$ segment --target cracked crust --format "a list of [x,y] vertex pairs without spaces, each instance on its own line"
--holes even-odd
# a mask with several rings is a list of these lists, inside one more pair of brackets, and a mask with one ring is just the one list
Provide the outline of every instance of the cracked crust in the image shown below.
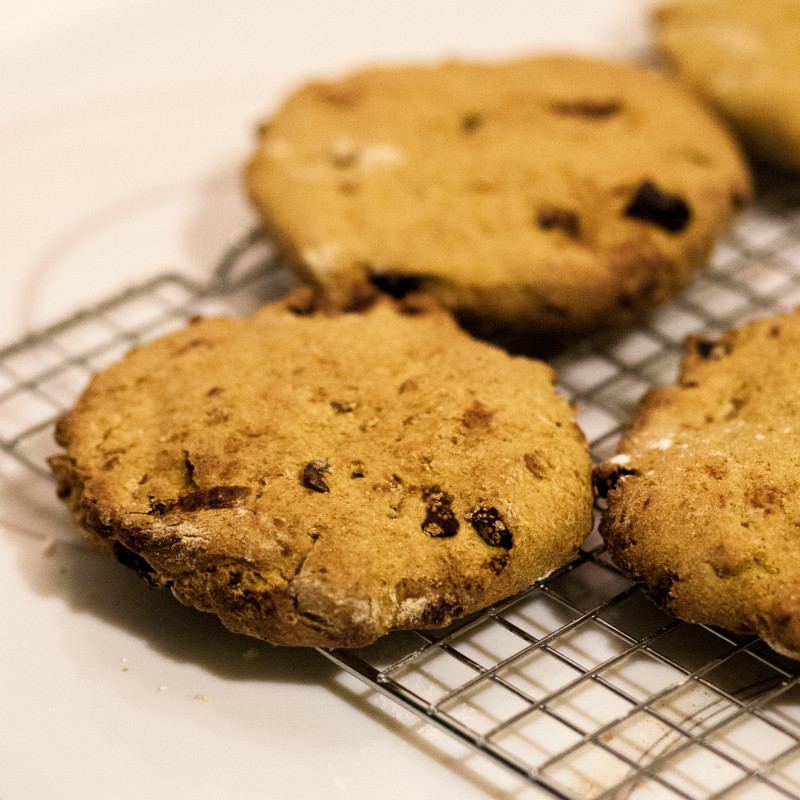
[[632,579],[643,582],[657,602],[682,619],[760,635],[773,649],[799,659],[800,653],[800,317],[800,312],[761,320],[727,332],[714,342],[690,336],[677,385],[653,390],[643,398],[636,420],[619,444],[619,455],[595,468],[594,478],[599,494],[607,494],[608,504],[600,529],[613,559]]
[[61,495],[87,537],[142,574],[153,585],[168,586],[181,602],[217,614],[230,629],[284,645],[361,646],[396,628],[437,627],[519,591],[569,559],[591,526],[591,490],[587,447],[566,403],[553,392],[553,372],[542,363],[512,356],[463,334],[445,311],[381,299],[362,313],[330,313],[315,308],[307,293],[266,307],[250,319],[204,319],[128,354],[122,361],[95,376],[73,409],[59,422],[55,436],[65,451],[51,459]]
[[754,155],[800,170],[800,72],[798,58],[800,51],[800,4],[794,0],[679,0],[666,4],[657,10],[654,20],[657,43],[679,78],[717,110],[731,125]]
[[259,132],[257,147],[244,172],[247,191],[264,224],[302,278],[325,287],[344,308],[369,285],[398,297],[412,290],[428,292],[480,333],[515,330],[567,331],[632,321],[679,292],[705,262],[713,242],[750,198],[750,178],[735,143],[712,116],[681,88],[643,67],[570,57],[542,57],[495,64],[466,63],[369,69],[334,81],[310,83],[292,95]]

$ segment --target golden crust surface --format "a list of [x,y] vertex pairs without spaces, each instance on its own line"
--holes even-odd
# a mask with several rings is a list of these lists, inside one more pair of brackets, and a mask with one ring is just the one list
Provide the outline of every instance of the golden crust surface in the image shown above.
[[655,14],[655,28],[659,47],[668,58],[678,77],[714,107],[732,126],[753,153],[786,166],[800,168],[800,1],[792,0],[679,0],[660,7]]
[[601,523],[601,532],[616,563],[635,580],[642,581],[655,599],[674,615],[689,621],[715,625],[737,632],[757,634],[778,651],[800,658],[800,312],[761,320],[727,332],[714,342],[690,337],[677,385],[653,390],[644,396],[637,418],[619,445],[619,455],[596,468],[595,481],[601,494],[607,493],[608,506]]
[[244,174],[247,192],[263,223],[301,276],[324,286],[345,306],[361,284],[371,283],[396,296],[410,290],[428,292],[481,332],[498,329],[579,330],[633,320],[677,293],[704,263],[715,240],[750,197],[750,177],[736,145],[710,113],[678,85],[641,66],[554,55],[494,64],[455,62],[438,65],[375,67],[327,82],[310,83],[292,94],[263,126]]
[[519,591],[569,559],[591,526],[590,466],[587,447],[566,403],[553,392],[553,371],[540,362],[510,356],[461,332],[446,312],[416,307],[406,314],[397,303],[382,299],[363,313],[323,313],[288,301],[269,305],[249,319],[204,319],[132,352],[96,377],[56,429],[64,452],[50,459],[62,495],[86,535],[162,585],[168,585],[182,602],[217,614],[228,628],[285,645],[361,646],[396,628],[437,627]]

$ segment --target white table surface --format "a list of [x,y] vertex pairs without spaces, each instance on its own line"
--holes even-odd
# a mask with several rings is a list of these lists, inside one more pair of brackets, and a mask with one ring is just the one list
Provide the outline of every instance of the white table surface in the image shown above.
[[[0,299],[0,346],[150,275],[173,269],[204,279],[230,241],[255,223],[241,193],[238,171],[252,144],[254,126],[292,86],[311,76],[332,74],[367,62],[462,57],[496,57],[555,49],[633,57],[648,44],[645,0],[435,0],[310,2],[306,0],[141,0],[4,0],[0,5],[0,243],[3,283]],[[212,618],[181,607],[168,595],[148,591],[133,574],[87,550],[75,534],[59,501],[9,458],[0,461],[0,800],[222,798],[391,798],[395,800],[535,796],[523,783],[364,688],[313,651],[278,649],[228,633]]]

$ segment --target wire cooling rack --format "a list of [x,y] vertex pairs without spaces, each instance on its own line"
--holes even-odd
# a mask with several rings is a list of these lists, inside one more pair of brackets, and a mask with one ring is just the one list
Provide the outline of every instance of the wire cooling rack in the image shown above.
[[[757,639],[744,640],[715,629],[683,623],[659,610],[611,564],[595,531],[573,562],[520,595],[443,631],[396,633],[363,650],[319,651],[352,675],[526,779],[545,798],[800,798],[800,663],[778,656]],[[620,335],[606,335],[582,342],[551,360],[560,375],[559,390],[578,405],[578,417],[598,461],[611,455],[644,390],[674,380],[684,337],[690,333],[714,334],[752,318],[789,310],[800,303],[800,187],[785,175],[765,175],[758,203],[741,217],[734,231],[718,246],[708,267],[679,298],[653,315],[645,325]],[[268,246],[253,234],[231,250],[212,281],[201,284],[170,273],[159,277],[0,351],[0,449],[24,464],[51,491],[44,459],[51,454],[53,422],[72,403],[92,373],[120,357],[130,347],[181,326],[194,314],[247,313],[286,291],[292,279],[273,262]]]

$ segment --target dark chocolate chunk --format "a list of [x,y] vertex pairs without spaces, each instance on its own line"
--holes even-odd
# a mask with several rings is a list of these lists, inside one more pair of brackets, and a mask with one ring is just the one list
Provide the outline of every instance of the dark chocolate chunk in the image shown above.
[[454,514],[451,506],[453,498],[449,493],[442,491],[438,484],[423,490],[423,498],[426,504],[426,516],[421,529],[429,535],[435,537],[449,537],[455,535],[459,529],[459,523]]
[[691,220],[691,212],[690,208],[684,199],[678,195],[670,194],[663,191],[654,183],[650,181],[644,181],[638,188],[631,201],[625,210],[625,216],[654,224],[670,233],[678,233],[685,229]]
[[555,207],[539,209],[536,220],[539,227],[543,230],[558,230],[562,232],[571,239],[579,239],[581,235],[580,222],[578,214],[573,210]]
[[595,120],[605,119],[617,115],[622,109],[621,101],[614,99],[603,99],[586,98],[555,103],[552,108],[556,113],[569,116],[575,116]]
[[331,473],[329,464],[327,460],[318,459],[308,463],[303,467],[301,479],[304,486],[315,491],[322,493],[326,493],[330,491],[329,487],[325,480],[325,476]]
[[480,504],[467,513],[467,518],[484,541],[491,546],[509,549],[513,546],[512,535],[496,507]]

